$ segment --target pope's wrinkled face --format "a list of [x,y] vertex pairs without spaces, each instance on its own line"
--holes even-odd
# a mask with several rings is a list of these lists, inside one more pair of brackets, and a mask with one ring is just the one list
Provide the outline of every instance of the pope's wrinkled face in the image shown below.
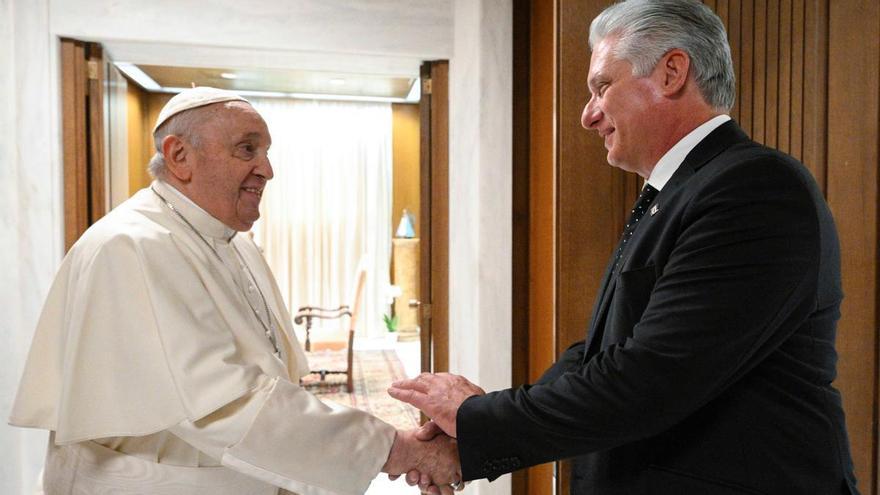
[[593,50],[588,77],[589,88],[592,95],[583,112],[581,122],[584,128],[594,130],[603,138],[609,164],[645,176],[646,166],[648,172],[663,153],[658,153],[659,144],[654,142],[658,135],[656,110],[658,101],[657,87],[651,77],[634,77],[631,63],[626,60],[616,58],[613,53],[616,40],[607,39],[600,42]]
[[191,199],[213,216],[231,228],[240,231],[248,231],[260,215],[259,206],[264,187],[274,174],[267,155],[271,140],[266,123],[251,105],[245,102],[235,101],[217,105],[211,114],[211,118],[200,124],[197,144],[194,148],[195,159],[190,183]]

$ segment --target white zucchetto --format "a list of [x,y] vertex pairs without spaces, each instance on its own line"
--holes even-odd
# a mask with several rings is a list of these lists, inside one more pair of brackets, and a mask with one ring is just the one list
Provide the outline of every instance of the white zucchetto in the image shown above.
[[215,103],[230,101],[243,101],[249,103],[246,99],[231,91],[204,86],[184,90],[169,100],[160,112],[152,131],[153,133],[165,122],[171,117],[183,111]]

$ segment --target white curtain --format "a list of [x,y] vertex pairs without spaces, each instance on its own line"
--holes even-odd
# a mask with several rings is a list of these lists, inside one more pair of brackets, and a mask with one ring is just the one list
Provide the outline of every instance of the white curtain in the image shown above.
[[356,334],[360,337],[380,337],[384,331],[382,315],[389,310],[386,299],[391,248],[392,115],[390,103],[337,102],[331,101],[251,98],[251,102],[267,122],[272,138],[269,156],[276,176],[266,188],[261,205],[261,219],[255,224],[254,235],[276,277],[283,295],[292,314],[301,306],[314,305],[326,307],[352,303],[356,270],[362,262],[366,266],[367,276],[362,309]]

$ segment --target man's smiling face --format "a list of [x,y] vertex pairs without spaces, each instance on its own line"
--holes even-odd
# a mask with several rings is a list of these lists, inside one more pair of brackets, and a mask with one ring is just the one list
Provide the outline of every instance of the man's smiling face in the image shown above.
[[617,40],[610,38],[598,43],[592,54],[588,79],[589,88],[592,95],[583,112],[581,122],[584,128],[597,131],[604,140],[609,164],[627,171],[642,173],[645,169],[650,170],[665,150],[660,150],[655,138],[658,134],[656,108],[659,97],[655,83],[650,75],[643,77],[634,77],[631,63],[626,60],[615,58],[614,51]]

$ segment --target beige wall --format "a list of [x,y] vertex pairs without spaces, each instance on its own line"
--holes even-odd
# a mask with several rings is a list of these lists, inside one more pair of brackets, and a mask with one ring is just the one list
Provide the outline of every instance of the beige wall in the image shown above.
[[419,106],[411,104],[392,104],[392,129],[393,183],[391,220],[392,224],[392,233],[395,232],[404,208],[411,212],[416,220],[415,230],[417,238],[420,232],[418,222],[420,210],[420,138],[419,131],[420,127]]
[[129,188],[130,195],[150,184],[151,178],[147,170],[147,165],[153,154],[153,147],[151,130],[161,109],[172,95],[161,93],[149,93],[139,88],[136,83],[129,81],[127,102],[128,118]]
[[144,101],[145,94],[135,83],[129,82],[127,93],[127,119],[129,176],[128,195],[132,194],[149,183],[149,176],[146,170],[146,163],[143,159],[145,152],[144,107]]

